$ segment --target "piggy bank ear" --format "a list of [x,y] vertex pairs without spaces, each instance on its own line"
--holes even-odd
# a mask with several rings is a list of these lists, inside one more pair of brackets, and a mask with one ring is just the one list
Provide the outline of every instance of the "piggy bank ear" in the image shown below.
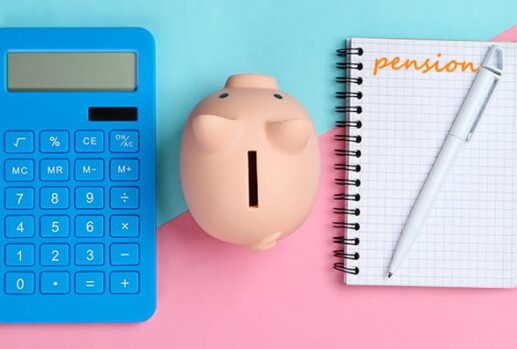
[[229,119],[221,116],[208,114],[201,114],[194,117],[192,121],[192,125],[194,136],[200,146],[209,151],[214,151],[222,149],[226,145],[230,143],[236,136],[237,130],[237,124],[235,120]]
[[300,151],[304,148],[312,134],[312,125],[308,120],[296,119],[288,120],[273,122],[269,122],[266,127],[266,131],[271,142],[278,146],[282,149],[289,152],[296,152]]

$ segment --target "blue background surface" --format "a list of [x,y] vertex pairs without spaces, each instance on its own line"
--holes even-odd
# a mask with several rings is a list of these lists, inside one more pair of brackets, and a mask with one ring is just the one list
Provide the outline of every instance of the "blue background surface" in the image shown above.
[[282,89],[300,99],[311,113],[319,134],[332,128],[336,69],[334,52],[346,38],[354,36],[486,40],[516,24],[517,1],[492,1],[470,0],[454,1],[436,0],[424,2],[412,0],[380,0],[360,1],[330,0],[326,1],[274,0],[245,1],[241,0],[196,1],[192,0],[116,0],[51,0],[39,1],[17,0],[0,0],[0,26],[141,26],[150,30],[155,36],[157,47],[158,206],[158,223],[162,224],[185,210],[179,178],[179,149],[183,125],[190,111],[202,97],[222,87],[227,76],[235,73],[252,72],[271,74],[277,78]]

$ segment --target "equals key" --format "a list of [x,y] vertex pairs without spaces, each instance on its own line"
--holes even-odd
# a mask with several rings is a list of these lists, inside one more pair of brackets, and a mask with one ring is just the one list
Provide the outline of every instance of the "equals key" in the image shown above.
[[76,293],[81,294],[100,294],[104,292],[104,272],[77,272],[75,278],[75,283]]

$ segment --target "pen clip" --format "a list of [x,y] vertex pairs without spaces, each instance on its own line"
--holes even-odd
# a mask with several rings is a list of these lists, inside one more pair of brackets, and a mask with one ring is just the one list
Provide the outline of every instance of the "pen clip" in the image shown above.
[[[493,80],[491,85],[484,95],[484,99],[482,103],[467,135],[465,141],[469,142],[473,134],[488,103],[493,93],[498,82],[502,75],[503,63],[503,53],[502,48],[496,45],[489,47],[481,66],[481,70],[484,70],[490,72],[493,77]],[[481,71],[480,71],[476,77],[475,81],[480,77]]]
[[465,140],[467,142],[469,142],[480,120],[494,90],[496,86],[496,85],[495,81],[490,88],[489,92],[485,95],[485,98],[481,107],[479,110],[477,115],[469,131]]

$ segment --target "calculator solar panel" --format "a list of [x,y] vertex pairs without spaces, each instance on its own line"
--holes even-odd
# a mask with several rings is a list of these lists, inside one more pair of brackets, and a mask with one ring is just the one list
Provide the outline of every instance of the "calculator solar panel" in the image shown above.
[[0,322],[133,322],[146,320],[154,313],[156,298],[155,181],[155,70],[154,41],[149,32],[138,28],[0,28],[0,117],[0,194],[2,198],[0,213]]

